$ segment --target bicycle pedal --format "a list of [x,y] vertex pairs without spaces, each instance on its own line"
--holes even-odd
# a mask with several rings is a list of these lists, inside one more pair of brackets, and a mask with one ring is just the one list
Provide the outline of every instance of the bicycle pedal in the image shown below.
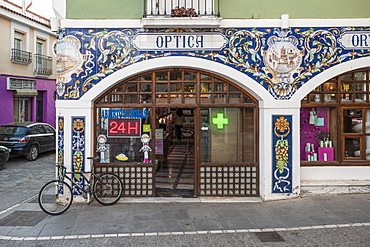
[[84,199],[87,199],[87,193],[83,192],[82,191],[82,195]]

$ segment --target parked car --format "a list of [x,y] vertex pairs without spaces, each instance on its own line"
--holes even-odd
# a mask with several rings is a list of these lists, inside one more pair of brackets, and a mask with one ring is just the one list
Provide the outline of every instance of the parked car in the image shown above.
[[7,124],[0,126],[0,145],[4,146],[10,149],[10,155],[17,155],[26,156],[27,160],[33,161],[37,159],[39,153],[55,150],[56,142],[56,133],[54,128],[50,125],[45,123],[29,122],[17,122],[13,123]]
[[9,158],[10,154],[10,150],[6,147],[2,146],[0,146],[0,170],[4,168],[5,163]]

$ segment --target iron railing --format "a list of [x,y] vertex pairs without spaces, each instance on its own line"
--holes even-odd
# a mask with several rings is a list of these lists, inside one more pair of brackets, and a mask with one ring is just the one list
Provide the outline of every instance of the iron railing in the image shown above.
[[39,54],[35,54],[35,61],[36,63],[34,72],[39,74],[50,75],[52,74],[52,57]]
[[144,5],[143,18],[150,17],[198,17],[207,16],[220,17],[220,11],[219,0],[144,0]]
[[12,48],[11,51],[11,61],[15,62],[19,62],[27,64],[30,64],[32,61],[32,56],[31,52],[24,51],[19,49]]

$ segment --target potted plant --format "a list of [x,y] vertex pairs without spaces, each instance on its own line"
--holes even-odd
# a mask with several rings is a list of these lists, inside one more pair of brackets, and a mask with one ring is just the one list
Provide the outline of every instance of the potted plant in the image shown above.
[[321,131],[317,133],[317,135],[316,139],[320,141],[323,141],[324,142],[329,140],[330,134],[328,131]]
[[198,16],[194,8],[188,8],[176,6],[175,8],[171,10],[171,17],[196,17]]

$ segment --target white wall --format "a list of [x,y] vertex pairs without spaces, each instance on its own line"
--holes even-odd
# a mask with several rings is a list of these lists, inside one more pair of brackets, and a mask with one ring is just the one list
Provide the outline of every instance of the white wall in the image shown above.
[[[310,180],[327,178],[338,179],[364,179],[370,171],[368,167],[300,167],[300,156],[299,152],[300,140],[300,101],[306,94],[319,85],[329,79],[339,74],[356,68],[365,67],[370,64],[370,58],[358,59],[354,61],[344,63],[327,70],[314,78],[303,86],[298,91],[290,100],[284,101],[277,101],[268,93],[266,89],[244,74],[228,66],[215,62],[198,58],[184,57],[166,57],[153,59],[134,64],[122,69],[107,77],[101,81],[82,96],[80,100],[57,101],[57,116],[64,116],[65,120],[65,144],[71,143],[71,116],[85,116],[86,124],[86,157],[93,155],[94,151],[92,149],[94,140],[92,138],[94,132],[95,124],[93,121],[93,101],[99,96],[111,88],[118,82],[139,74],[149,71],[161,68],[171,68],[176,67],[197,69],[216,74],[240,86],[254,96],[259,102],[259,111],[260,123],[259,137],[260,191],[260,195],[263,200],[273,200],[290,198],[300,196],[300,180]],[[272,193],[272,173],[273,169],[272,148],[272,115],[291,115],[293,123],[292,160],[292,180],[293,193],[289,194],[280,194]],[[65,156],[66,164],[69,164],[71,159],[71,150],[66,144]]]

